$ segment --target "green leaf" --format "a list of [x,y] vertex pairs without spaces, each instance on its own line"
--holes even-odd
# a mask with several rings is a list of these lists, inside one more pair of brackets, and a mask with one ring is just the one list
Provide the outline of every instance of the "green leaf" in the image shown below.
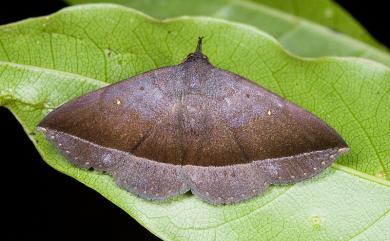
[[[114,5],[84,5],[69,8],[47,17],[34,19],[0,27],[0,104],[10,109],[20,122],[46,162],[54,168],[76,179],[97,191],[124,210],[159,237],[171,240],[328,240],[365,239],[384,240],[390,236],[390,181],[387,175],[390,167],[390,111],[390,68],[367,60],[352,58],[323,58],[315,60],[300,59],[289,54],[272,38],[252,27],[209,18],[184,17],[162,21],[157,21],[130,9]],[[198,36],[205,36],[204,51],[215,65],[242,75],[258,83],[315,113],[338,131],[351,147],[351,152],[318,177],[295,185],[275,186],[261,196],[236,205],[218,206],[209,205],[191,194],[186,194],[165,202],[150,202],[137,197],[117,187],[110,176],[77,168],[64,159],[53,146],[46,141],[41,134],[34,133],[36,125],[50,110],[75,97],[136,74],[162,66],[177,64],[190,52],[194,50]]]
[[[215,17],[243,23],[254,26],[272,35],[288,50],[297,55],[305,57],[336,56],[348,56],[363,57],[377,61],[390,66],[390,55],[388,50],[376,41],[347,13],[336,4],[329,0],[210,0],[108,0],[109,2],[122,4],[137,9],[154,17],[163,19],[186,15],[193,16],[204,16]],[[66,0],[71,3],[108,2],[105,0]]]
[[347,12],[332,0],[319,0],[315,1],[309,0],[250,0],[259,3],[293,15],[324,26],[335,31],[341,32],[350,36],[356,39],[358,39],[379,48],[387,49],[377,41]]

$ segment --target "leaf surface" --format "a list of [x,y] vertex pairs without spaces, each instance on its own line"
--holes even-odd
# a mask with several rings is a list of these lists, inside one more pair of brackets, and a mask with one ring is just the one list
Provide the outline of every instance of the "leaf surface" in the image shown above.
[[[368,60],[353,58],[323,58],[315,60],[300,59],[287,53],[274,39],[252,27],[204,17],[184,17],[163,21],[156,21],[138,12],[120,6],[100,4],[71,7],[50,16],[25,21],[0,27],[0,105],[10,109],[20,122],[46,162],[54,168],[76,179],[97,191],[121,208],[156,235],[164,239],[175,240],[331,240],[365,239],[384,240],[390,237],[390,184],[388,174],[390,166],[390,111],[390,68]],[[35,129],[38,122],[52,109],[73,98],[134,75],[155,68],[179,63],[194,50],[198,36],[205,36],[204,52],[215,65],[244,76],[298,104],[313,112],[337,130],[351,147],[351,152],[337,161],[333,166],[321,175],[308,181],[294,185],[272,187],[264,195],[236,205],[212,206],[189,194],[182,195],[174,199],[160,203],[146,201],[118,188],[108,175],[80,169],[67,162]]]
[[[390,66],[390,55],[388,49],[380,44],[355,20],[345,11],[332,1],[328,0],[213,0],[142,0],[108,0],[108,2],[122,4],[137,9],[154,17],[162,19],[186,15],[193,16],[209,16],[244,23],[255,27],[272,35],[288,50],[297,55],[305,57],[336,56],[350,56],[363,57],[377,61]],[[74,4],[82,3],[107,2],[107,0],[66,0]]]
[[273,8],[312,22],[326,27],[335,31],[340,32],[356,39],[363,41],[379,48],[385,49],[383,45],[379,44],[367,31],[364,27],[359,24],[352,16],[335,2],[332,0],[319,0],[315,1],[309,0],[249,0]]

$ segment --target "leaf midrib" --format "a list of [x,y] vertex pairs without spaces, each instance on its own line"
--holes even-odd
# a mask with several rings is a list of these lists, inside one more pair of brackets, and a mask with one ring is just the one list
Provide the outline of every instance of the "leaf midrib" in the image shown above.
[[79,74],[57,69],[51,69],[46,67],[31,65],[27,64],[23,64],[5,61],[0,60],[0,65],[2,65],[7,66],[5,65],[12,66],[18,68],[23,68],[32,70],[36,72],[45,72],[45,71],[57,74],[61,74],[66,75],[70,77],[75,77],[101,86],[105,86],[111,83],[107,82],[104,81],[100,80],[99,80]]

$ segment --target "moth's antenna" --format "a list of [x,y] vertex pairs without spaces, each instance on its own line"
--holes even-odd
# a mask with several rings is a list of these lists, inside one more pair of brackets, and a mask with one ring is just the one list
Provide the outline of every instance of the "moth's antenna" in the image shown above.
[[208,57],[202,53],[202,41],[204,37],[202,36],[198,38],[198,41],[197,46],[195,52],[188,54],[187,58],[183,61],[183,63],[186,62],[199,61],[201,61],[199,60],[208,62]]
[[196,49],[195,54],[202,55],[202,41],[204,37],[202,36],[203,37],[199,37],[198,40],[197,48]]

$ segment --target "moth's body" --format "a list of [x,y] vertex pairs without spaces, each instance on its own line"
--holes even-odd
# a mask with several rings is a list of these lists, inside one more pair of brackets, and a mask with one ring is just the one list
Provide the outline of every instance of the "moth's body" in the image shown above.
[[82,167],[96,169],[111,174],[120,186],[138,195],[148,199],[164,199],[190,190],[211,203],[234,203],[262,193],[270,183],[291,183],[308,178],[318,173],[331,164],[339,154],[347,150],[347,146],[340,136],[331,128],[312,114],[236,74],[216,68],[210,64],[206,56],[201,53],[199,44],[197,51],[189,56],[182,64],[153,70],[113,85],[103,88],[65,104],[48,115],[39,125],[69,160]]

